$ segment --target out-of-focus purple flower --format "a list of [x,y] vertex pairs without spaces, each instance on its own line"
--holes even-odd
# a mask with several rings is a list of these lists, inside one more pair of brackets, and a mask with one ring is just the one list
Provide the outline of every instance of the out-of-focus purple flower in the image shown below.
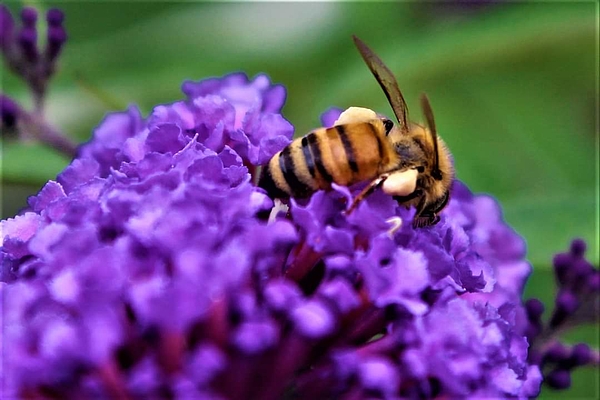
[[61,51],[63,46],[67,39],[67,33],[63,26],[64,15],[62,11],[58,9],[50,9],[47,14],[46,17],[48,23],[47,42],[45,53],[47,61],[53,62],[57,58]]
[[597,284],[597,280],[600,275],[600,271],[585,259],[586,243],[580,239],[575,239],[571,244],[569,251],[557,254],[554,258],[554,271],[558,289],[553,310],[548,321],[541,320],[545,309],[538,299],[531,299],[526,302],[526,316],[528,325],[525,333],[532,346],[529,356],[531,364],[537,364],[543,372],[546,384],[553,389],[567,389],[571,384],[570,374],[577,367],[589,365],[600,366],[600,355],[597,350],[592,350],[588,345],[581,343],[571,346],[565,345],[558,340],[559,333],[575,326],[588,323],[593,323],[597,324],[600,313],[600,289]]
[[[381,190],[368,197],[349,217],[343,213],[353,189],[336,186],[329,192],[316,192],[309,201],[291,200],[289,214],[266,218],[274,202],[251,182],[255,166],[264,163],[291,140],[293,128],[280,114],[286,92],[262,75],[250,80],[243,73],[184,85],[187,100],[158,106],[144,119],[136,108],[107,116],[74,161],[30,200],[28,211],[2,222],[3,368],[4,397],[108,397],[279,398],[292,393],[300,398],[520,397],[536,396],[542,379],[538,365],[528,360],[528,311],[521,301],[522,288],[531,268],[524,260],[524,243],[503,221],[498,205],[489,197],[473,195],[460,181],[454,184],[450,203],[437,226],[414,230],[409,222],[415,211],[402,208]],[[400,229],[390,234],[389,218],[403,220]],[[587,358],[581,348],[571,359],[576,364]],[[334,110],[325,119],[332,123],[337,118]]]
[[[55,71],[58,56],[67,38],[66,32],[63,26],[64,14],[59,9],[50,9],[46,17],[48,22],[47,41],[46,49],[43,53],[38,47],[38,31],[37,27],[38,13],[34,8],[28,7],[23,8],[21,14],[21,27],[17,28],[10,12],[4,4],[0,4],[0,49],[6,65],[13,73],[23,80],[28,87],[32,96],[33,110],[30,112],[24,109],[15,108],[13,104],[6,104],[5,98],[2,94],[2,126],[19,139],[28,140],[35,139],[54,148],[70,157],[75,156],[77,146],[64,134],[47,122],[44,117],[44,103],[48,84]],[[17,116],[20,123],[16,124]]]
[[41,107],[48,82],[54,73],[58,56],[67,38],[66,32],[63,26],[64,15],[59,9],[50,9],[46,16],[48,22],[47,47],[43,56],[38,47],[38,33],[37,26],[38,14],[37,10],[31,7],[24,7],[21,12],[21,21],[22,25],[19,29],[15,29],[14,21],[6,6],[0,5],[0,46],[7,65],[13,72],[24,80],[31,90],[37,107]]
[[10,12],[5,4],[0,4],[0,48],[3,53],[8,51],[13,42],[14,28],[14,21],[12,16]]
[[21,19],[24,27],[34,27],[37,21],[38,16],[37,12],[35,8],[29,7],[24,7],[21,11]]
[[[19,116],[22,111],[18,104],[9,97],[4,95],[5,94],[0,94],[0,107],[1,127],[9,130],[15,126],[19,118]],[[3,134],[5,129],[2,129]]]

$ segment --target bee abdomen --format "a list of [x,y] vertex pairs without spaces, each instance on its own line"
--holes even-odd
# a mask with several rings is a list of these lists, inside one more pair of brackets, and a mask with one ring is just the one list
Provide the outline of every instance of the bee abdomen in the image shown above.
[[301,138],[296,139],[273,157],[267,165],[263,167],[263,171],[259,184],[273,197],[307,197],[318,189],[329,189],[334,182],[340,185],[348,185],[377,176],[381,164],[387,165],[388,153],[392,150],[385,147],[382,140],[380,131],[371,123],[354,123],[327,128],[320,128]]
[[263,166],[260,178],[258,184],[258,186],[266,190],[268,195],[273,198],[284,198],[290,195],[289,191],[290,191],[289,187],[281,187],[277,184],[278,180],[281,184],[281,180],[275,177],[277,171],[272,171],[271,166],[271,162],[267,163],[269,164]]
[[353,174],[359,172],[359,169],[354,152],[353,146],[344,126],[345,125],[339,125],[335,127],[337,132],[344,149],[349,166]]
[[316,188],[311,186],[316,185],[308,168],[307,159],[304,152],[301,152],[298,146],[298,141],[295,141],[281,151],[278,158],[278,164],[286,184],[290,189],[289,194],[294,197],[306,197],[312,193]]
[[271,197],[306,197],[318,189],[319,187],[315,179],[315,170],[320,168],[315,162],[308,144],[307,136],[300,139],[296,139],[281,151],[275,154],[268,164],[263,169],[259,183],[259,186],[265,189]]

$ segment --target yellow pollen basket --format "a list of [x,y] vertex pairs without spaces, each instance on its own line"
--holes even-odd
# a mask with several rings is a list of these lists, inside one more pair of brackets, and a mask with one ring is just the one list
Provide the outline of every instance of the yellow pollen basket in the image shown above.
[[352,123],[366,122],[377,118],[377,114],[373,110],[365,108],[359,107],[350,107],[340,114],[339,118],[335,121],[334,126]]

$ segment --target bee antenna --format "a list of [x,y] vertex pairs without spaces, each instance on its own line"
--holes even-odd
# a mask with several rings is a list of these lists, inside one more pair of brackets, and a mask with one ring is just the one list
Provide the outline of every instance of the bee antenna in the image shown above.
[[434,150],[434,162],[432,172],[432,176],[437,180],[441,180],[442,176],[441,172],[439,168],[439,163],[438,144],[436,127],[432,109],[428,98],[426,94],[421,94],[421,104],[427,123],[430,132],[432,137]]
[[384,92],[400,125],[400,129],[404,132],[409,132],[408,119],[408,110],[407,106],[394,75],[377,55],[361,40],[357,36],[353,35],[353,40],[363,59],[380,85]]

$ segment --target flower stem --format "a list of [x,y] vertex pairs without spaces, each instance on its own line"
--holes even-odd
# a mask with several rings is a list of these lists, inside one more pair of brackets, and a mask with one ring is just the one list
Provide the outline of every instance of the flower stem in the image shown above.
[[[34,114],[24,111],[21,113],[21,120],[19,126],[20,135],[23,136],[29,135],[69,157],[72,158],[77,154],[77,144],[72,141],[64,134],[54,127],[47,123],[43,117],[37,112]],[[36,102],[36,109],[41,106],[37,100]]]

